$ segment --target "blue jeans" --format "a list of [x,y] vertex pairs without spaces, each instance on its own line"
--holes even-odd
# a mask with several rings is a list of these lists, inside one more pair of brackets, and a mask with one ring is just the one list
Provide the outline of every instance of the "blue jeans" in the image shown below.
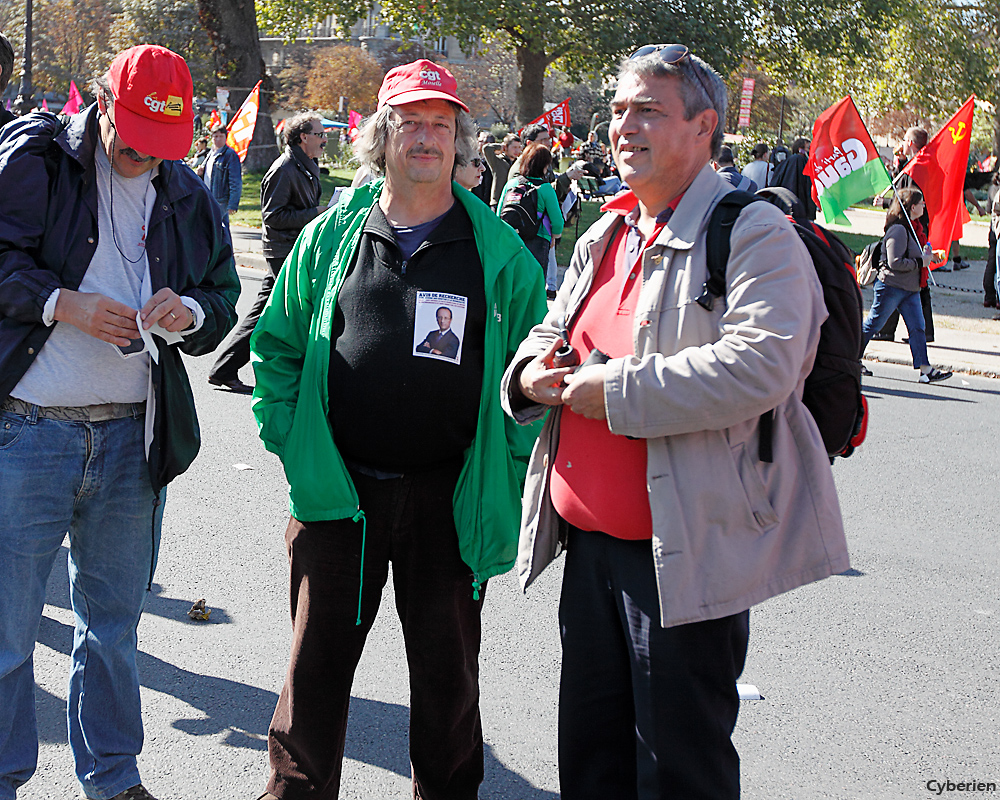
[[136,761],[143,742],[136,654],[136,629],[149,588],[158,551],[164,493],[157,496],[151,487],[145,455],[143,414],[97,423],[64,421],[39,417],[35,406],[29,416],[0,410],[0,800],[13,800],[17,788],[31,777],[37,766],[38,738],[34,702],[33,650],[45,601],[46,581],[65,536],[69,532],[69,580],[75,626],[68,694],[68,730],[78,778],[87,797],[106,799],[140,782]]
[[873,335],[881,330],[886,321],[897,308],[903,318],[907,328],[912,359],[914,368],[929,365],[925,334],[925,325],[919,291],[913,292],[894,287],[886,286],[880,279],[874,283],[874,300],[863,325],[863,352]]

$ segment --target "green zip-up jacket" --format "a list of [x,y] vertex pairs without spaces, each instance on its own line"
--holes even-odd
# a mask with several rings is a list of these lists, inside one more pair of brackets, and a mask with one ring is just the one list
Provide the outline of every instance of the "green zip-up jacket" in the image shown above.
[[[297,520],[308,521],[352,518],[361,523],[364,517],[353,482],[337,449],[328,420],[328,375],[333,317],[339,291],[357,249],[368,212],[381,195],[381,180],[344,193],[337,207],[306,225],[284,265],[250,341],[256,381],[252,407],[265,447],[281,458],[290,487],[290,512]],[[487,314],[484,369],[477,434],[467,450],[452,502],[462,558],[473,572],[473,589],[489,578],[509,570],[515,562],[521,507],[521,493],[530,452],[539,431],[535,426],[525,430],[504,414],[500,401],[500,379],[519,344],[547,311],[542,273],[515,233],[475,196],[453,182],[453,192],[470,216],[484,273]]]

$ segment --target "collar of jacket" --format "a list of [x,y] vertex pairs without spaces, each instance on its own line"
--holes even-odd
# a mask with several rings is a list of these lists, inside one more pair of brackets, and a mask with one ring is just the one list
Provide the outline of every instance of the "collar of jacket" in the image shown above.
[[[502,270],[521,250],[521,240],[511,227],[501,222],[498,216],[476,196],[457,183],[452,181],[453,195],[464,207],[472,223],[485,281],[487,286],[492,286]],[[348,220],[356,218],[359,212],[370,208],[379,199],[385,179],[381,177],[362,186],[344,191],[336,208],[334,219],[345,225]],[[331,221],[327,215],[321,215],[309,225],[326,225]],[[354,247],[350,237],[344,237],[341,247]],[[359,234],[363,226],[359,225],[357,229]]]
[[[685,191],[672,215],[649,248],[662,247],[680,250],[688,250],[692,248],[706,222],[710,210],[722,196],[735,189],[718,175],[707,162]],[[607,243],[605,239],[617,220],[621,219],[621,208],[605,213],[581,238],[591,250],[594,263],[599,263]],[[608,202],[609,207],[617,199]]]
[[[92,183],[96,175],[95,151],[99,141],[98,123],[99,111],[95,102],[82,113],[73,115],[65,128],[55,139],[60,148],[77,163],[84,173],[84,184]],[[153,185],[159,196],[164,193],[169,205],[191,194],[191,187],[183,182],[171,180],[176,162],[164,160],[160,163],[157,176],[153,180]],[[150,225],[170,209],[161,203],[159,208],[154,209]]]
[[317,160],[308,158],[299,146],[286,145],[286,152],[296,165],[312,179],[318,179],[320,174]]

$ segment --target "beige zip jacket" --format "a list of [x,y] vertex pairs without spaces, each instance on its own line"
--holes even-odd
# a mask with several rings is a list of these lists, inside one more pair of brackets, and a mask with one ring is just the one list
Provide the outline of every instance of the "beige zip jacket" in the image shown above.
[[[831,467],[817,427],[801,400],[805,378],[811,369],[826,311],[819,282],[806,250],[785,217],[771,204],[756,202],[742,212],[732,231],[727,293],[709,312],[695,302],[707,277],[704,230],[713,207],[731,188],[706,165],[686,192],[672,217],[642,256],[642,288],[634,321],[634,356],[612,359],[607,366],[604,400],[611,432],[648,440],[647,488],[653,521],[653,549],[663,627],[732,615],[775,595],[843,571],[850,565]],[[514,413],[511,407],[511,382],[524,363],[547,348],[558,334],[560,319],[572,319],[586,297],[619,216],[609,212],[581,238],[551,311],[521,344],[500,387],[506,411],[522,424],[538,419],[548,408],[538,404]],[[566,525],[552,509],[548,478],[558,443],[561,409],[552,410],[531,456],[525,490],[517,568],[524,589],[555,558],[565,541]],[[774,408],[773,463],[761,463],[757,457],[759,416]]]

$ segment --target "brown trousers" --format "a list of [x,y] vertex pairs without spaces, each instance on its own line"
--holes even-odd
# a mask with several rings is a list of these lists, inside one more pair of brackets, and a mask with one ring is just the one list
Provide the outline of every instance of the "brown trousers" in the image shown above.
[[482,600],[473,600],[472,571],[460,558],[451,500],[459,470],[451,468],[380,480],[351,471],[366,518],[363,586],[359,585],[362,556],[362,523],[348,520],[304,522],[291,518],[285,535],[291,570],[291,606],[293,638],[289,668],[269,730],[268,745],[272,775],[266,790],[284,800],[338,798],[352,681],[368,634],[374,621],[391,561],[396,607],[403,631],[410,676],[410,754],[414,797],[423,800],[475,800],[483,775],[483,742],[479,706],[478,662]]

